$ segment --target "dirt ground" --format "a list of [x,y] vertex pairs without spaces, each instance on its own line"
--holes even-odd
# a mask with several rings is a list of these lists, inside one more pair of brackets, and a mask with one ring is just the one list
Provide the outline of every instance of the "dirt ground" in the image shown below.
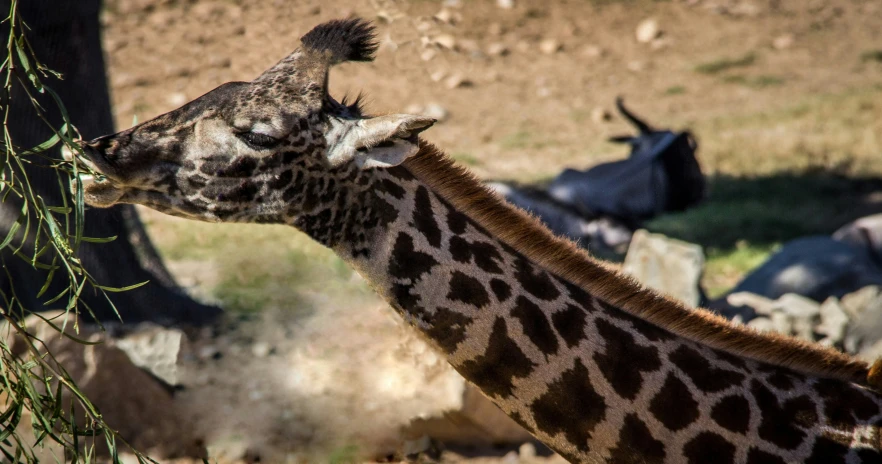
[[[882,176],[882,4],[876,0],[698,0],[664,1],[634,0],[477,1],[305,0],[106,0],[103,22],[115,116],[120,130],[172,109],[229,80],[250,80],[297,47],[299,37],[321,21],[355,15],[378,21],[381,46],[374,63],[343,64],[331,71],[331,89],[336,98],[364,91],[371,113],[440,111],[443,121],[422,135],[486,178],[541,181],[568,167],[584,167],[625,156],[624,148],[604,142],[608,136],[632,131],[613,111],[613,99],[621,94],[637,113],[660,127],[691,128],[701,141],[700,160],[706,173],[724,179],[778,179],[779,173],[826,173],[850,179]],[[311,308],[331,304],[317,296],[314,286],[332,281],[358,295],[359,305],[378,305],[337,261],[298,238],[284,244],[293,257],[281,265],[266,263],[278,253],[280,229],[211,229],[146,212],[150,232],[178,277],[198,295],[249,311],[302,302]],[[719,248],[725,257],[710,285],[727,286],[786,236],[772,234],[758,245],[696,241]],[[830,231],[852,216],[882,209],[882,196],[856,188],[851,209],[815,221],[812,231]],[[713,227],[732,229],[710,204],[707,214],[682,218],[664,231],[689,229],[694,217],[708,236],[718,235]],[[654,19],[659,29],[648,42],[638,41],[635,30],[646,19]],[[256,244],[238,261],[235,242],[249,236]],[[284,290],[287,271],[306,282],[293,290]],[[784,179],[786,193],[798,199],[803,185]],[[754,199],[757,211],[768,207],[761,189]],[[308,260],[321,262],[308,273],[299,268]],[[512,454],[493,462],[514,462]]]

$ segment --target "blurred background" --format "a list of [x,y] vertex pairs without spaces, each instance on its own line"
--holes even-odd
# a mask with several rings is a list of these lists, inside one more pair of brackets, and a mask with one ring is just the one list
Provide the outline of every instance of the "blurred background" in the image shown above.
[[[635,132],[615,109],[615,97],[623,96],[629,108],[657,127],[691,131],[698,143],[697,158],[708,184],[704,201],[686,211],[656,216],[638,226],[678,241],[670,245],[689,255],[689,263],[664,263],[700,281],[699,300],[743,321],[765,317],[762,327],[822,340],[841,334],[825,343],[847,350],[850,315],[863,314],[865,307],[833,314],[826,301],[860,290],[848,270],[831,278],[845,286],[816,295],[806,291],[795,304],[775,303],[781,294],[743,287],[766,300],[734,301],[722,297],[795,238],[830,235],[855,220],[882,211],[882,7],[877,0],[471,0],[105,0],[100,16],[115,126],[122,130],[179,106],[225,82],[252,79],[296,48],[300,36],[322,21],[355,15],[377,21],[380,44],[376,62],[338,65],[330,74],[332,96],[365,92],[369,113],[401,112],[426,113],[441,121],[422,135],[488,181],[509,181],[509,185],[545,185],[565,168],[583,169],[628,157],[628,147],[607,142],[608,137]],[[219,462],[356,462],[401,453],[430,455],[445,446],[444,462],[558,462],[524,432],[495,411],[401,323],[345,263],[291,228],[281,226],[217,225],[180,220],[141,208],[137,209],[172,276],[197,300],[225,309],[221,323],[176,337],[169,383],[178,387],[167,403],[187,419],[186,440],[199,440]],[[827,248],[817,244],[786,256],[818,256]],[[160,351],[158,334],[172,329],[155,329],[142,345]],[[794,313],[780,309],[795,305],[810,316],[807,330]],[[839,330],[827,328],[840,313],[847,315]],[[879,301],[878,293],[867,289],[862,301]],[[620,263],[624,253],[604,255]],[[161,455],[163,445],[145,441]]]

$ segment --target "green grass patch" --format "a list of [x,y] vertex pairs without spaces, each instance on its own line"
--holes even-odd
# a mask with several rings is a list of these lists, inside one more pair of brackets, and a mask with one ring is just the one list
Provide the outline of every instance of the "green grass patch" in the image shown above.
[[230,224],[219,225],[188,221],[172,218],[161,218],[148,222],[149,230],[164,259],[170,262],[181,261],[199,264],[206,270],[200,280],[209,296],[218,300],[221,306],[232,312],[247,313],[273,308],[307,310],[312,306],[311,302],[331,298],[347,301],[372,295],[368,286],[346,263],[330,250],[319,245],[292,227],[276,225]]
[[866,62],[873,62],[882,63],[882,48],[877,50],[872,50],[866,51],[861,54],[861,61]]
[[501,147],[508,150],[525,149],[536,150],[555,145],[554,141],[540,137],[533,133],[525,130],[520,130],[507,136],[500,141]]
[[734,249],[723,250],[713,249],[706,250],[706,263],[702,281],[703,287],[709,298],[718,298],[737,284],[748,272],[762,264],[779,246],[770,244],[754,245],[744,241],[739,241]]
[[483,164],[481,160],[470,153],[464,152],[459,152],[452,154],[452,158],[460,162],[469,166],[479,166]]
[[722,58],[697,65],[694,69],[697,73],[709,75],[715,75],[732,69],[748,67],[754,64],[757,58],[755,53],[751,52],[740,57],[734,58]]
[[733,75],[727,75],[722,78],[723,82],[733,84],[737,84],[752,88],[759,89],[775,86],[779,86],[785,83],[784,79],[777,76],[768,75],[752,76],[748,76],[740,74],[735,74]]
[[679,86],[673,86],[666,89],[663,93],[663,94],[668,96],[679,95],[685,94],[687,91],[686,87],[678,85]]

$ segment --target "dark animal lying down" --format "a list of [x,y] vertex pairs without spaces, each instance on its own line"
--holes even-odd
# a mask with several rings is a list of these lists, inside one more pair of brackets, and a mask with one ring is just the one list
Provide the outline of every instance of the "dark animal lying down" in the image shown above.
[[674,132],[666,130],[655,130],[624,107],[620,97],[616,103],[621,114],[638,129],[638,135],[613,137],[611,141],[631,145],[631,153],[628,159],[598,165],[584,171],[566,169],[545,188],[515,185],[497,182],[489,184],[508,201],[536,215],[550,228],[557,233],[575,239],[593,251],[624,251],[630,241],[631,233],[644,221],[666,212],[682,211],[700,202],[705,196],[706,184],[695,155],[697,145],[689,132]]

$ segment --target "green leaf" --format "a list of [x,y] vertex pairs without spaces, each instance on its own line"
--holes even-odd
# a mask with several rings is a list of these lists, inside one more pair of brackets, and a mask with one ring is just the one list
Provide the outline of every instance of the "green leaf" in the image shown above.
[[43,88],[35,72],[32,67],[22,46],[22,39],[14,41],[17,54],[20,63],[34,86],[42,93]]
[[138,288],[147,284],[149,280],[140,283],[124,287],[112,287],[100,285],[93,283],[93,286],[106,292],[116,293],[128,291]]
[[80,237],[80,240],[84,242],[95,243],[108,243],[116,240],[119,236],[113,236],[109,237]]
[[9,245],[15,236],[16,233],[20,227],[22,222],[25,217],[25,212],[23,211],[22,213],[10,227],[10,229],[6,237],[0,244],[0,250],[1,250]]

